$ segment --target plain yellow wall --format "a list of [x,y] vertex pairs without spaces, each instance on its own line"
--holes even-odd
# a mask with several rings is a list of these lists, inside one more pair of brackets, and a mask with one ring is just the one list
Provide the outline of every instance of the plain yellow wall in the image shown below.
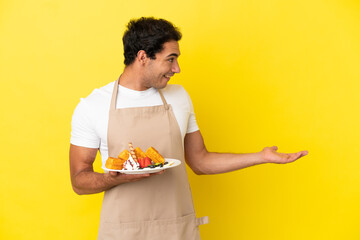
[[[78,196],[71,189],[68,161],[71,115],[80,98],[86,96],[94,89],[115,80],[123,69],[122,34],[129,19],[144,16],[162,17],[179,26],[183,33],[180,61],[182,72],[173,79],[173,83],[182,84],[191,95],[199,125],[209,150],[219,152],[256,152],[267,146],[278,145],[280,151],[287,152],[309,149],[310,155],[294,163],[286,165],[262,165],[227,174],[212,176],[198,176],[188,172],[198,216],[209,215],[211,224],[200,227],[203,239],[290,240],[317,239],[360,239],[359,225],[360,179],[359,169],[360,103],[360,2],[353,0],[325,0],[189,1],[136,1],[2,0],[0,4],[0,45],[1,113],[0,117],[2,156],[0,172],[0,239],[96,239],[102,195]],[[99,157],[96,162],[96,169],[101,172]]]

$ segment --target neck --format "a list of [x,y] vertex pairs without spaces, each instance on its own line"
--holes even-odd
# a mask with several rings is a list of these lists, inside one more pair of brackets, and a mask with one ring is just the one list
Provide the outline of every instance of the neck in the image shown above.
[[143,91],[149,89],[149,87],[144,86],[144,82],[143,78],[141,74],[138,73],[141,71],[137,71],[133,65],[129,65],[131,66],[126,66],[123,72],[120,77],[119,83],[120,85],[133,90],[139,91]]

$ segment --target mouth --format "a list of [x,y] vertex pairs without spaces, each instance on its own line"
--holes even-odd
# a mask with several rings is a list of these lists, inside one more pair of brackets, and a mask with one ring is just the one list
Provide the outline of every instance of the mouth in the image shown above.
[[173,75],[164,75],[164,76],[169,82],[170,79]]

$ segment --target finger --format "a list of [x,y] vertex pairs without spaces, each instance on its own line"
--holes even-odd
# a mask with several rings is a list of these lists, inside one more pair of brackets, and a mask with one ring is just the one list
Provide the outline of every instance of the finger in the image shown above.
[[309,152],[307,151],[302,151],[302,156],[304,156],[308,155]]
[[300,152],[296,154],[296,156],[295,160],[301,157],[302,157],[302,152]]
[[295,153],[295,154],[297,158],[296,159],[300,158],[307,155],[309,153],[306,151],[300,151],[302,152]]
[[300,152],[292,154],[291,158],[289,159],[292,161],[294,161],[300,158],[301,156],[302,158],[302,152]]
[[110,176],[113,176],[114,177],[118,175],[118,173],[114,171],[109,171]]
[[151,175],[147,173],[148,174],[122,174],[123,177],[127,179],[141,179],[147,177],[148,177]]
[[160,175],[164,173],[165,171],[166,170],[161,170],[163,171],[152,173],[150,174],[152,175]]

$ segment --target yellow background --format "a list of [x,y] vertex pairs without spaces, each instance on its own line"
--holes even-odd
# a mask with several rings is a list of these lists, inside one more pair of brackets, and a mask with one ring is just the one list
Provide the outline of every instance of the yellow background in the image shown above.
[[[226,1],[159,1],[139,1],[1,0],[0,5],[0,48],[1,110],[0,117],[2,157],[0,172],[0,239],[96,239],[102,195],[77,196],[71,189],[68,161],[71,115],[80,98],[85,97],[94,89],[115,80],[123,69],[122,34],[129,19],[151,15],[168,19],[182,30],[180,65],[182,70],[171,82],[183,85],[191,95],[199,125],[209,150],[220,152],[256,152],[267,146],[278,145],[279,151],[288,152],[309,149],[310,155],[294,163],[286,165],[267,164],[217,176],[199,176],[189,173],[197,215],[210,217],[210,224],[200,227],[203,239],[290,240],[317,239],[360,239],[359,221],[360,183],[359,166],[360,106],[360,3],[355,0],[316,0],[288,1],[284,0]],[[101,172],[99,157],[96,162],[96,169]]]

